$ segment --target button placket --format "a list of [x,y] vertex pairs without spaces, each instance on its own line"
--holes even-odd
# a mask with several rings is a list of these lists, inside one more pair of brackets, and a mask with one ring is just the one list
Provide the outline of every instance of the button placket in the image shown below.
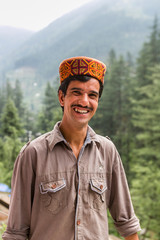
[[82,238],[82,231],[81,227],[82,221],[81,215],[82,217],[82,212],[81,197],[81,193],[80,195],[81,191],[80,189],[81,185],[81,181],[80,177],[81,173],[81,169],[83,171],[80,166],[80,160],[83,154],[85,147],[85,145],[83,145],[83,147],[81,149],[78,159],[77,164],[78,180],[77,198],[76,208],[75,225],[75,240],[77,240],[81,238]]
[[81,221],[79,220],[77,220],[77,225],[80,225]]

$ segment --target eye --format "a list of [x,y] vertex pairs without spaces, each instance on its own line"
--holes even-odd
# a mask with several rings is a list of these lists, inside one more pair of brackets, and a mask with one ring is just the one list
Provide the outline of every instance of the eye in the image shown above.
[[74,90],[72,93],[77,96],[81,94],[81,92],[77,90]]
[[89,94],[89,97],[93,99],[97,99],[98,97],[98,95],[93,93]]

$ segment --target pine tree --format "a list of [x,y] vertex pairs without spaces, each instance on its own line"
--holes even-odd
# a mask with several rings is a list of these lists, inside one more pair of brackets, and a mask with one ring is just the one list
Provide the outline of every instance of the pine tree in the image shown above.
[[152,30],[150,37],[149,45],[150,47],[150,63],[151,63],[150,67],[155,66],[153,65],[158,64],[159,58],[159,51],[157,51],[158,47],[158,37],[159,33],[158,26],[158,19],[159,18],[155,17],[153,25]]
[[140,237],[143,240],[147,238],[149,239],[158,240],[160,236],[159,221],[160,223],[160,204],[159,199],[160,189],[159,185],[160,177],[160,160],[159,153],[160,131],[160,126],[159,122],[160,116],[160,108],[159,110],[160,101],[160,33],[158,29],[158,21],[156,17],[155,19],[150,36],[149,41],[145,43],[140,53],[140,57],[138,58],[138,62],[136,84],[132,101],[132,121],[134,128],[135,135],[133,148],[132,151],[132,171],[135,177],[132,182],[132,197],[134,201],[135,209],[141,221],[142,226],[145,230],[144,235]]
[[18,114],[18,112],[15,106],[13,101],[9,98],[6,103],[3,110],[1,117],[1,133],[2,137],[7,136],[11,137],[15,137],[20,136],[23,132],[22,128]]
[[159,240],[160,234],[159,222],[160,222],[160,184],[159,185],[160,179],[160,170],[155,165],[152,161],[148,161],[147,165],[135,164],[135,169],[137,173],[135,178],[133,179],[132,184],[132,188],[131,193],[135,211],[140,220],[142,229],[143,229],[143,233],[140,237],[140,240],[150,239],[155,240]]
[[2,114],[3,106],[4,108],[6,98],[4,93],[4,89],[2,89],[4,88],[0,89],[0,115]]
[[109,52],[108,60],[109,64],[109,68],[110,66],[111,68],[116,60],[116,54],[114,49],[110,49],[112,50]]
[[156,161],[159,167],[160,167],[159,149],[160,135],[160,125],[159,121],[160,117],[160,107],[159,109],[160,103],[160,65],[157,65],[149,70],[152,72],[152,76],[148,76],[150,84],[149,84],[138,89],[137,90],[140,97],[142,96],[144,97],[139,100],[135,100],[133,109],[134,113],[133,118],[133,122],[134,126],[138,129],[138,132],[136,136],[136,154],[139,160],[141,159],[146,162],[151,159],[153,160],[151,161]]
[[23,100],[23,96],[19,80],[16,80],[15,85],[15,87],[13,91],[14,94],[13,99],[16,107],[18,111],[19,117],[22,118],[23,118],[24,114],[24,107]]
[[20,137],[22,136],[23,132],[23,131],[18,114],[18,111],[15,106],[13,101],[9,98],[8,99],[3,109],[3,111],[1,117],[1,128],[0,149],[0,163],[1,167],[3,170],[3,174],[1,177],[1,181],[9,185],[10,187],[12,173],[14,162],[23,144],[21,141]]
[[0,154],[1,158],[0,159],[0,163],[2,174],[0,177],[0,182],[2,182],[8,185],[9,186],[11,186],[11,180],[13,169],[14,163],[23,144],[19,138],[5,136],[2,140],[0,137]]
[[56,121],[60,120],[62,116],[59,106],[59,104],[57,94],[55,90],[51,85],[49,82],[48,82],[46,86],[45,95],[43,103],[43,107],[41,112],[39,113],[38,120],[38,132],[42,132],[50,131],[53,127]]
[[137,89],[138,95],[140,96],[139,100],[134,100],[133,115],[133,123],[135,127],[136,131],[135,138],[135,148],[133,149],[134,163],[132,166],[132,170],[136,176],[132,183],[133,198],[136,211],[140,218],[143,228],[145,228],[145,234],[140,239],[145,239],[148,237],[154,240],[158,240],[160,235],[160,230],[159,226],[160,218],[160,203],[159,199],[160,191],[159,183],[160,179],[160,160],[159,153],[160,131],[160,125],[159,121],[160,117],[160,93],[160,65],[156,65],[150,69],[150,74],[148,77],[148,83],[149,84]]
[[152,27],[152,31],[149,38],[149,41],[145,43],[144,44],[137,60],[137,83],[139,86],[143,86],[147,84],[149,80],[147,76],[151,74],[150,69],[152,67],[156,64],[160,63],[160,46],[159,41],[160,43],[160,37],[158,27],[158,20],[156,16]]
[[7,81],[6,86],[6,90],[5,88],[6,94],[5,92],[6,98],[7,99],[9,98],[13,100],[14,92],[12,87],[9,81]]

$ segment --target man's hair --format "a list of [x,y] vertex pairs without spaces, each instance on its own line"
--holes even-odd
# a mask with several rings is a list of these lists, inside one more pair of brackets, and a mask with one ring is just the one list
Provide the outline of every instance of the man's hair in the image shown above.
[[[90,80],[92,77],[88,76],[81,75],[77,75],[75,76],[71,76],[65,79],[61,84],[58,90],[58,94],[60,90],[63,92],[64,96],[65,96],[69,85],[71,81],[75,81],[77,80],[82,82],[86,82]],[[99,83],[100,84],[99,97],[100,98],[102,94],[103,90],[103,86],[102,82],[96,79]]]

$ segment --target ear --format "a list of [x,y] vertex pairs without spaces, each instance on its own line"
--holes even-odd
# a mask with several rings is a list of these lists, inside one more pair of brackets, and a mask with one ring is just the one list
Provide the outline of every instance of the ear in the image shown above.
[[64,93],[60,90],[59,89],[58,96],[61,107],[62,106],[63,108],[64,104]]

